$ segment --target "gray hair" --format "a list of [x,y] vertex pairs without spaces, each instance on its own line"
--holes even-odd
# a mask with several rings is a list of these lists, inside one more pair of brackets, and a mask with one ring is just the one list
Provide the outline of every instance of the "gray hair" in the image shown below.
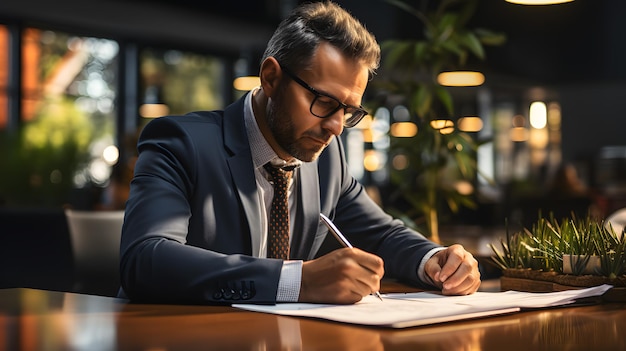
[[294,71],[298,71],[305,68],[309,65],[316,50],[322,41],[328,42],[349,58],[364,63],[368,68],[371,77],[380,64],[380,48],[373,34],[366,29],[363,24],[338,5],[329,1],[324,2],[308,3],[298,7],[285,19],[279,25],[269,42],[263,56],[262,61],[269,57],[273,57],[281,64]]

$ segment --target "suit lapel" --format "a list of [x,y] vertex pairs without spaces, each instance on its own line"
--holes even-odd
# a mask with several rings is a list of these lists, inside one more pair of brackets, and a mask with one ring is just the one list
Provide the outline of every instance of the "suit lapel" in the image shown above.
[[297,190],[298,211],[296,219],[293,238],[291,244],[291,259],[297,259],[308,260],[313,258],[319,246],[313,247],[314,240],[317,232],[319,220],[320,196],[317,165],[317,161],[315,162],[303,163],[299,168]]
[[245,96],[225,109],[223,122],[224,128],[224,141],[225,147],[231,156],[227,160],[230,170],[231,176],[236,188],[248,221],[251,236],[261,237],[262,229],[258,199],[256,181],[253,167],[250,167],[253,163],[244,121],[243,112]]

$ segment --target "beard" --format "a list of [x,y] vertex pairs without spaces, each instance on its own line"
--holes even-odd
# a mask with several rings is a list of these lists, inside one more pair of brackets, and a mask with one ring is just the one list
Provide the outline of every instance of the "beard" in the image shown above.
[[[274,99],[269,99],[266,112],[268,126],[276,141],[280,147],[292,156],[297,159],[304,162],[310,162],[316,160],[328,144],[313,143],[312,146],[307,146],[306,139],[322,140],[330,140],[331,136],[327,133],[323,135],[318,135],[311,131],[306,131],[299,137],[296,136],[295,128],[292,117],[286,111],[287,109],[284,103],[284,89],[279,89]],[[307,142],[310,145],[311,141]]]

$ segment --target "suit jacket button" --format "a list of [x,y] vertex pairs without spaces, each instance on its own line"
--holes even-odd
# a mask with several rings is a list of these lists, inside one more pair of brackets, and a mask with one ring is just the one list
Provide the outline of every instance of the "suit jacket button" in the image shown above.
[[247,290],[242,290],[240,291],[241,299],[246,300],[250,298],[250,292]]
[[256,291],[254,281],[250,281],[250,289],[246,292],[248,292],[247,296],[248,295],[247,299],[251,299],[252,298],[256,295]]
[[218,291],[216,291],[213,293],[213,297],[215,300],[219,300],[223,298],[223,294],[224,290],[222,289]]
[[223,295],[224,299],[225,299],[229,300],[233,298],[234,292],[234,290],[230,289],[226,289],[225,291],[224,289]]
[[241,299],[241,295],[239,291],[233,290],[232,289],[233,296],[232,294],[232,298],[233,300],[237,300]]

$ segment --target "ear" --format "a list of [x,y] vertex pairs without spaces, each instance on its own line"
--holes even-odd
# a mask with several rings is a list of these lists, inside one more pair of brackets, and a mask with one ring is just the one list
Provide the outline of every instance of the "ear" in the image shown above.
[[280,81],[282,77],[282,70],[278,62],[275,58],[270,56],[263,61],[261,65],[259,78],[260,77],[261,84],[264,94],[269,97],[273,97],[274,94],[278,88]]

